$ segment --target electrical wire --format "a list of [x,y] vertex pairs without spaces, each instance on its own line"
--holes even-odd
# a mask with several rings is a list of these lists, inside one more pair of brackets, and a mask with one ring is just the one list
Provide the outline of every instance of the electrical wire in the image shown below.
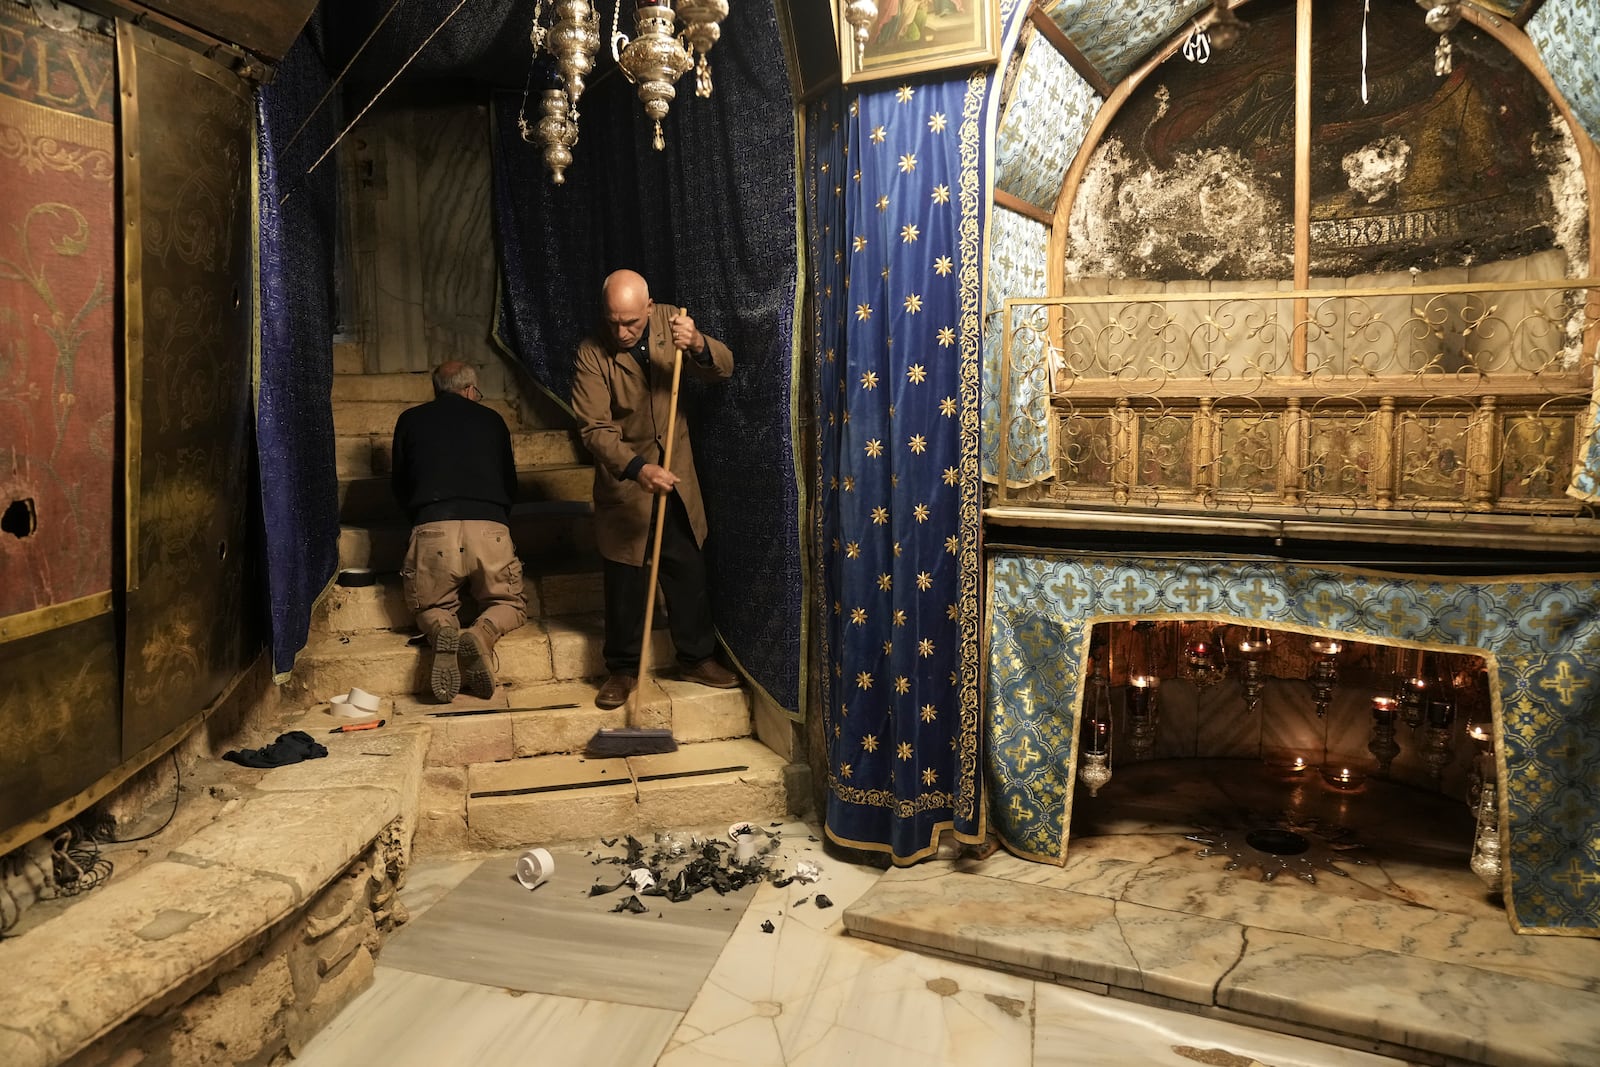
[[344,78],[393,13],[406,0],[395,0],[374,26],[368,35],[319,99],[314,105],[283,147],[282,151],[287,152],[298,140],[308,124],[328,99],[340,86]]
[[[175,749],[172,753],[175,776],[175,787],[172,808],[164,822],[156,829],[145,834],[129,838],[107,838],[104,844],[124,844],[137,842],[149,839],[161,833],[170,825],[178,809],[181,793],[181,766]],[[89,835],[89,840],[94,841],[93,835]]]

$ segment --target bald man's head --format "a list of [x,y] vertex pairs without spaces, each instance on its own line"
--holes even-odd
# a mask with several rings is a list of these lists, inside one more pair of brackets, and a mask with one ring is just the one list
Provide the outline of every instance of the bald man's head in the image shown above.
[[609,337],[619,350],[629,349],[638,342],[646,329],[653,306],[644,277],[633,270],[618,270],[606,278],[602,288],[602,315]]

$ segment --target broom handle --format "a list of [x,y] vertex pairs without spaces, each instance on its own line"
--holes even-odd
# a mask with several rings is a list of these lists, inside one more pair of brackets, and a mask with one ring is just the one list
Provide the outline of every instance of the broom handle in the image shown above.
[[[630,695],[630,712],[637,709],[638,701],[651,665],[651,635],[664,524],[669,494],[659,494],[656,509],[649,574],[647,584],[638,676],[635,687]],[[669,404],[669,420],[663,454],[663,465],[669,472],[673,452],[683,350],[675,347],[675,354]],[[688,311],[680,306],[678,314],[686,316]]]

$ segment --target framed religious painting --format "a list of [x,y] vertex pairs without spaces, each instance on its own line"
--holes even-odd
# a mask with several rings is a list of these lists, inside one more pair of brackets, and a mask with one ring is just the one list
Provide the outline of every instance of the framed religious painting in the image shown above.
[[970,67],[997,62],[999,49],[998,0],[835,0],[843,82],[852,83],[958,67]]

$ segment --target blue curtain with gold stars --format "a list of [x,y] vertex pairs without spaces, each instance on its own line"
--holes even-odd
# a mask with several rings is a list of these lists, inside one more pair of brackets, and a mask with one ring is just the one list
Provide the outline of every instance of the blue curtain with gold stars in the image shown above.
[[985,203],[983,117],[990,76],[976,71],[968,77],[836,92],[809,106],[805,147],[814,309],[816,448],[816,557],[820,562],[821,703],[828,754],[826,832],[842,845],[889,852],[898,863],[929,855],[945,828],[965,840],[980,840],[984,829],[979,770],[978,452],[982,222]]

